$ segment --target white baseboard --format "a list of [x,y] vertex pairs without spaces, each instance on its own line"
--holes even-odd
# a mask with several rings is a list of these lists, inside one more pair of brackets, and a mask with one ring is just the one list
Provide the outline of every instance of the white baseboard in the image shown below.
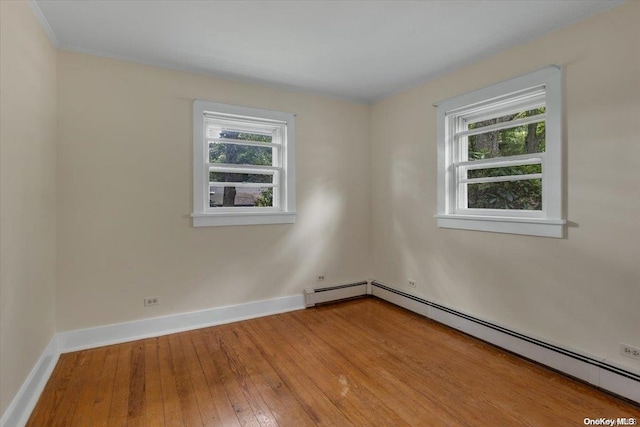
[[296,310],[304,308],[304,295],[296,295],[199,311],[165,316],[91,328],[58,333],[54,336],[0,420],[0,427],[21,427],[25,425],[57,362],[60,354],[80,350],[131,341],[217,325]]
[[159,336],[228,323],[259,317],[296,310],[304,308],[304,299],[302,295],[297,295],[222,307],[193,312],[158,317],[58,333],[58,343],[61,353],[63,353]]
[[0,427],[13,427],[25,425],[39,398],[58,360],[60,354],[57,342],[57,336],[54,335],[46,347],[33,368],[25,380],[14,398],[0,419]]
[[371,294],[377,297],[422,315],[522,356],[608,391],[636,402],[640,404],[640,372],[633,372],[633,368],[623,367],[604,359],[556,344],[552,344],[541,339],[469,315],[415,296],[376,281],[371,281]]

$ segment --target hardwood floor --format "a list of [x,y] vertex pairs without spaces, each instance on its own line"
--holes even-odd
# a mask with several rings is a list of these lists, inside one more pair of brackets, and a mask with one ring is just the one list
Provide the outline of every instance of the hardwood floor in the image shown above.
[[420,316],[374,298],[366,298],[273,316],[62,355],[29,421],[28,426],[277,426],[455,426],[459,425],[490,426],[534,425],[539,426],[581,426],[585,418],[640,417],[640,408],[498,349]]

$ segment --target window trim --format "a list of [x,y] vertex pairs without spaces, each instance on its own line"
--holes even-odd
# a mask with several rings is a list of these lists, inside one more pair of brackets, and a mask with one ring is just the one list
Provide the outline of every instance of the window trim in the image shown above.
[[[295,115],[284,112],[218,103],[196,99],[193,103],[193,211],[191,215],[194,227],[217,226],[295,223],[296,218],[295,203]],[[279,177],[278,188],[280,193],[277,206],[271,207],[218,208],[214,211],[208,206],[210,187],[209,183],[208,140],[206,136],[206,124],[207,116],[226,116],[259,122],[270,122],[287,129],[281,136],[282,141],[278,148],[281,152],[281,165],[276,168],[261,166],[250,167],[247,169],[269,169]]]
[[[562,217],[563,186],[562,177],[562,75],[561,68],[557,66],[550,66],[543,69],[437,103],[438,139],[437,160],[438,164],[437,221],[438,227],[562,238],[566,221]],[[460,193],[457,188],[455,158],[456,142],[455,133],[459,131],[456,123],[458,118],[472,111],[479,106],[491,104],[501,100],[506,100],[539,87],[544,87],[545,110],[545,152],[527,156],[541,158],[540,164],[544,164],[542,179],[542,211],[475,209],[462,209],[457,207],[457,201]],[[516,156],[502,158],[507,161]]]

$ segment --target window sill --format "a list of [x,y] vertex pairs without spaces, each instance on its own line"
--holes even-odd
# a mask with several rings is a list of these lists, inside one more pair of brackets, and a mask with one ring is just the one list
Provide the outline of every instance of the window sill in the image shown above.
[[193,221],[193,227],[222,226],[247,225],[287,224],[295,223],[296,217],[296,212],[290,212],[241,213],[225,212],[223,213],[195,213],[191,214]]
[[439,214],[441,215],[436,215],[438,227],[502,233],[516,234],[560,238],[564,237],[564,228],[567,220],[559,219],[533,218],[511,217],[488,217],[473,215]]

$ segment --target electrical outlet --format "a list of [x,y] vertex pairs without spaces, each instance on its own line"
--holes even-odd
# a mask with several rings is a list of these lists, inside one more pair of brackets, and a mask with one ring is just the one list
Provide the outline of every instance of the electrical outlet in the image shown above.
[[620,343],[620,354],[629,357],[640,360],[640,348],[635,347],[622,343]]
[[320,281],[326,280],[325,279],[325,274],[323,273],[321,275],[320,273],[317,277],[317,280]]
[[159,297],[151,297],[147,298],[144,298],[144,306],[150,306],[159,305]]
[[410,288],[415,288],[413,289],[417,288],[417,284],[416,280],[410,279],[408,279],[408,284]]

